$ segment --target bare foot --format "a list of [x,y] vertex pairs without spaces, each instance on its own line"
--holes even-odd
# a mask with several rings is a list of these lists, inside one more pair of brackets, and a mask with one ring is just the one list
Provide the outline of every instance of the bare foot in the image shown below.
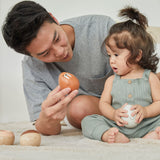
[[114,127],[112,128],[111,128],[104,133],[102,137],[102,141],[110,143],[128,143],[130,141],[124,134],[120,133],[118,129]]
[[160,127],[157,127],[154,131],[150,132],[143,137],[145,139],[160,139]]

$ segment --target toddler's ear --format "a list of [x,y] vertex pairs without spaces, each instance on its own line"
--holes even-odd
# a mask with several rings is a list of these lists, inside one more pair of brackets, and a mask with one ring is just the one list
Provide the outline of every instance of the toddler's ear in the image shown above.
[[141,60],[143,52],[140,48],[139,51],[139,52],[136,58],[136,61],[139,62]]
[[49,12],[50,15],[59,26],[59,23],[57,19],[52,15],[53,14]]

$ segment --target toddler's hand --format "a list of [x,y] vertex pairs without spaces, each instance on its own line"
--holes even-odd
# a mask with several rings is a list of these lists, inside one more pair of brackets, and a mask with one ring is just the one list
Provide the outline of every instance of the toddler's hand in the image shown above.
[[[140,105],[134,105],[131,107],[131,110],[134,110],[134,112],[130,115],[135,116],[136,115],[136,119],[135,120],[136,120],[136,123],[138,123],[139,124],[144,119],[146,115],[146,110],[145,107],[142,106]],[[137,115],[136,114],[137,114]]]
[[114,120],[118,126],[123,126],[127,124],[127,122],[120,118],[123,117],[128,117],[127,112],[128,111],[124,109],[124,108],[126,104],[125,104],[120,108],[115,110],[114,115]]

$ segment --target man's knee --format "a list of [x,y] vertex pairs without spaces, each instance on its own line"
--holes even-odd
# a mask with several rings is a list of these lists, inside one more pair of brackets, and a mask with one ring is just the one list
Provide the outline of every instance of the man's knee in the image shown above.
[[84,117],[88,115],[95,114],[99,112],[98,107],[99,99],[95,97],[95,99],[90,96],[88,96],[82,95],[77,97],[72,101],[68,107],[68,109],[67,116],[70,123],[74,126],[78,128],[81,128],[81,122]]
[[74,126],[78,128],[81,128],[81,121],[86,115],[86,113],[84,109],[84,105],[85,105],[81,98],[80,97],[76,97],[69,105],[68,107],[67,116],[70,123]]

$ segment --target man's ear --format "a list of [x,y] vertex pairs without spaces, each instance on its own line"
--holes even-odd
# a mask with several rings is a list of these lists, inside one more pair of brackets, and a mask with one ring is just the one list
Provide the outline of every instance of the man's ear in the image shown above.
[[59,26],[59,23],[57,19],[52,15],[53,14],[49,12],[50,15]]
[[139,51],[139,52],[136,58],[136,61],[139,62],[141,60],[143,52],[140,48]]

